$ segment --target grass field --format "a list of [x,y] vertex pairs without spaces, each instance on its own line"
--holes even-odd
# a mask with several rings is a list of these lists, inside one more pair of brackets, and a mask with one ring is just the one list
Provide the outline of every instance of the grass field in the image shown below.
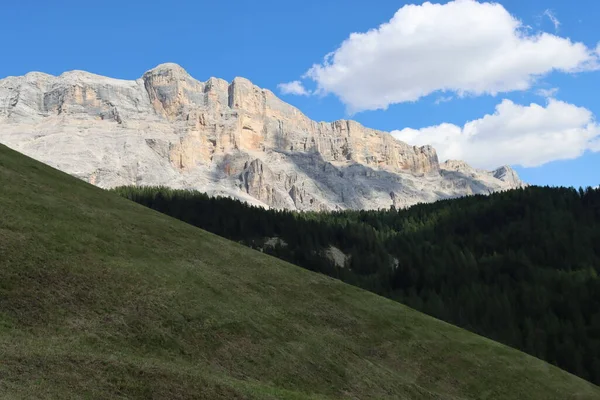
[[394,302],[246,248],[111,194],[25,157],[0,145],[0,398],[19,399],[49,398],[62,399],[336,399],[600,399],[600,388],[520,352],[429,317]]

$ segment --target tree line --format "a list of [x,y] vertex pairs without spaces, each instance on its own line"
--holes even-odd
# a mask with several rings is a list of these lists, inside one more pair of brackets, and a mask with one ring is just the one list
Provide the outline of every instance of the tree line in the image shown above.
[[[524,351],[600,385],[600,196],[600,190],[542,187],[533,186],[484,196],[478,195],[417,205],[403,210],[390,209],[366,211],[304,212],[268,210],[225,197],[214,198],[199,192],[156,187],[122,187],[113,190],[131,200],[214,233],[268,253],[313,271],[320,272],[403,303],[425,313]],[[328,254],[329,246],[335,246],[347,255],[344,265],[339,265]],[[268,238],[280,238],[268,246]]]

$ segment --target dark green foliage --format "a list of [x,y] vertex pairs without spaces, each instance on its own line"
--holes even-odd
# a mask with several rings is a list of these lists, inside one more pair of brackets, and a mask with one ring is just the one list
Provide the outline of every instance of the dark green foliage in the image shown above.
[[[600,190],[539,187],[532,187],[484,196],[473,196],[414,206],[406,210],[352,211],[324,213],[301,213],[260,209],[228,198],[211,198],[201,193],[154,187],[115,189],[122,196],[207,230],[264,251],[314,271],[320,272],[397,300],[426,313],[525,351],[593,382],[600,383],[600,281],[596,278],[600,270]],[[335,246],[351,257],[343,268],[335,265],[325,254],[328,246]],[[264,246],[265,238],[280,237],[287,245]]]

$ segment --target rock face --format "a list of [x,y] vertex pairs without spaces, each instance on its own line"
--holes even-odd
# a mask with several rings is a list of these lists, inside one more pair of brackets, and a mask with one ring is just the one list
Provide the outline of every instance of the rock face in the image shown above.
[[435,150],[429,146],[417,147],[398,141],[386,133],[366,128],[354,121],[341,120],[330,123],[312,121],[294,107],[280,100],[271,91],[259,88],[244,78],[236,78],[230,83],[214,77],[205,82],[197,81],[177,64],[163,64],[147,72],[139,80],[127,81],[108,78],[81,71],[67,72],[57,77],[36,72],[0,80],[0,142],[50,165],[104,188],[126,185],[166,185],[176,188],[198,189],[213,195],[231,196],[260,206],[305,210],[360,208],[402,207],[443,198],[513,188],[522,184],[515,172],[507,166],[491,172],[473,169],[461,162],[439,163]]

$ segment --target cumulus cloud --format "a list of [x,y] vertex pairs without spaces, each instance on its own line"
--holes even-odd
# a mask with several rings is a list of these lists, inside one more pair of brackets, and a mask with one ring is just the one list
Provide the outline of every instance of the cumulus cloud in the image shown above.
[[520,165],[526,167],[534,167],[556,160],[572,159],[580,156],[587,150],[600,152],[600,126],[595,122],[593,114],[588,109],[553,99],[549,99],[547,105],[543,106],[533,103],[527,106],[516,104],[509,100],[504,100],[496,106],[495,112],[467,123],[462,127],[452,124],[444,124],[418,129],[407,128],[391,132],[394,137],[413,145],[431,144],[435,147],[441,160],[454,159],[464,160],[476,167],[491,169],[503,165]]
[[533,32],[507,11],[502,5],[495,3],[482,3],[472,0],[458,0],[443,4],[426,2],[421,5],[406,5],[399,9],[390,21],[364,33],[353,33],[334,51],[326,56],[322,63],[313,65],[302,78],[315,80],[317,87],[316,93],[337,95],[351,112],[388,108],[391,104],[413,101],[437,91],[453,92],[460,96],[490,94],[529,89],[538,77],[555,70],[570,73],[600,68],[598,50],[549,33]]
[[278,84],[278,87],[281,93],[285,95],[287,94],[309,96],[310,92],[306,90],[302,83],[297,80],[291,82]]

